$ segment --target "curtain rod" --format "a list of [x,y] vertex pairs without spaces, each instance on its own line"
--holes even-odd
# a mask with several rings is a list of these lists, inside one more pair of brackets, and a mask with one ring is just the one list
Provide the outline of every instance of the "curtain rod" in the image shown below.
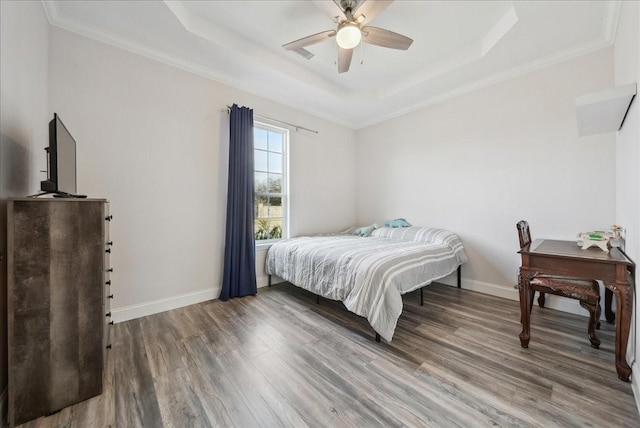
[[[319,131],[311,129],[298,125],[293,124],[285,121],[279,120],[264,116],[260,115],[254,114],[254,118],[255,117],[271,121],[278,123],[287,125],[293,127],[296,131],[303,130],[317,134],[319,134]],[[227,105],[225,110],[224,109],[220,111],[225,111],[229,114],[231,107]]]

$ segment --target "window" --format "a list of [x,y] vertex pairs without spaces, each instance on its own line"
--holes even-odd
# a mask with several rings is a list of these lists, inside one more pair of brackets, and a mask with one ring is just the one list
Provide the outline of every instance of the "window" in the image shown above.
[[288,130],[260,123],[254,122],[254,171],[255,189],[254,212],[254,234],[257,242],[283,238],[288,236],[287,222],[288,204],[287,190],[288,188],[287,163]]

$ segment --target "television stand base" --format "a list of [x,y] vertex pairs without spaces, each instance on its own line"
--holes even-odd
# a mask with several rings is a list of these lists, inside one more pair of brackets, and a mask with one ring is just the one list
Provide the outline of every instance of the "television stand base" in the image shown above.
[[26,196],[29,198],[37,198],[41,196],[48,195],[53,195],[54,198],[87,198],[87,195],[72,194],[64,192],[45,191],[40,193],[33,195]]
[[87,195],[72,194],[66,193],[54,193],[53,196],[55,198],[87,198]]

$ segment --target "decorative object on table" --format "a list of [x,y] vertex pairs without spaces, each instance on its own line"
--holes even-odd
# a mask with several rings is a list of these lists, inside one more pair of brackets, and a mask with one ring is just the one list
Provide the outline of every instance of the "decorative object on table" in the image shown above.
[[611,232],[613,236],[609,243],[611,247],[616,247],[624,251],[624,246],[625,248],[624,241],[625,241],[624,234],[624,227],[614,224],[611,227]]
[[586,249],[592,246],[596,246],[603,250],[605,253],[609,253],[610,240],[614,238],[614,234],[610,232],[598,231],[591,231],[593,232],[578,233],[578,243],[582,243],[581,249]]
[[619,226],[620,225],[613,224],[611,228],[611,233],[613,234],[613,238],[616,239],[620,237],[623,230],[623,227]]

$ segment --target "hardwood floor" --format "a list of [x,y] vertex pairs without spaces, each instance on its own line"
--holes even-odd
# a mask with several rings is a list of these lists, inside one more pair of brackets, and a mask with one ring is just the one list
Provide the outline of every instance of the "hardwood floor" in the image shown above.
[[322,299],[318,306],[314,295],[284,283],[269,288],[261,288],[258,295],[224,302],[211,301],[115,325],[104,393],[99,397],[71,406],[56,414],[27,423],[20,427],[202,427],[225,426],[247,427],[312,426],[351,427],[400,426],[421,427],[480,426],[525,427],[638,427],[640,422],[630,384],[619,381],[614,368],[614,326],[604,323],[598,334],[602,341],[600,350],[591,348],[587,337],[587,318],[535,307],[532,316],[532,337],[529,349],[520,348],[519,303],[434,283],[425,289],[425,306],[419,306],[419,291],[404,296],[404,311],[392,342],[375,343],[372,329],[365,320],[345,310],[341,303]]

